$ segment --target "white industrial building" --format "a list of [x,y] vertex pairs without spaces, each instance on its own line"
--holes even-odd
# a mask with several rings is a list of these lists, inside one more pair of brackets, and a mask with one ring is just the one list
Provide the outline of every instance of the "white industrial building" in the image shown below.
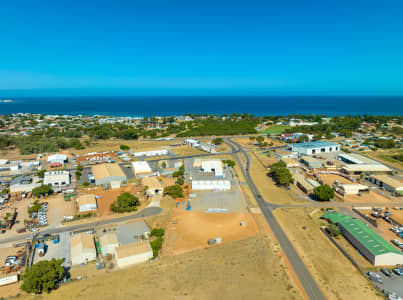
[[135,152],[132,154],[136,157],[140,157],[147,156],[145,157],[156,156],[165,156],[169,154],[169,150],[167,149],[162,149],[158,150],[154,150],[141,152]]
[[68,160],[67,156],[63,154],[55,154],[53,155],[49,155],[47,158],[47,160],[48,164],[57,163],[63,164],[67,162]]
[[312,155],[324,153],[335,152],[340,151],[340,145],[332,142],[322,141],[316,141],[312,142],[302,143],[291,144],[292,150],[293,152],[297,152],[301,155]]
[[99,237],[100,246],[102,255],[105,256],[108,254],[113,255],[115,254],[115,249],[120,246],[118,240],[117,236],[115,232],[107,232]]
[[137,242],[115,248],[115,256],[117,264],[120,268],[128,267],[129,266],[140,263],[145,262],[149,260],[153,257],[153,252],[151,247],[149,241],[145,240],[139,240]]
[[195,139],[185,139],[184,142],[184,144],[192,147],[199,147],[200,145],[200,141]]
[[144,161],[133,161],[132,164],[134,174],[138,177],[152,176],[153,174],[152,170],[148,162]]
[[231,189],[231,184],[229,180],[192,180],[192,190],[211,190],[222,191],[226,191]]
[[222,162],[221,160],[202,160],[201,163],[201,170],[204,172],[210,173],[214,173],[215,177],[221,178],[224,177]]
[[338,183],[334,185],[335,190],[344,196],[349,195],[356,195],[362,193],[369,192],[369,187],[365,185],[357,184],[346,184]]
[[63,170],[59,170],[57,171],[49,171],[44,173],[44,185],[54,186],[58,187],[59,186],[70,185],[70,175],[69,171]]
[[96,196],[93,194],[85,194],[87,195],[82,195],[78,197],[77,202],[78,209],[80,213],[90,212],[98,210],[97,209],[97,205]]
[[74,234],[71,238],[70,245],[71,249],[71,257],[72,265],[76,265],[85,264],[91,261],[96,260],[97,255],[96,252],[94,239],[92,235],[83,232],[83,233]]

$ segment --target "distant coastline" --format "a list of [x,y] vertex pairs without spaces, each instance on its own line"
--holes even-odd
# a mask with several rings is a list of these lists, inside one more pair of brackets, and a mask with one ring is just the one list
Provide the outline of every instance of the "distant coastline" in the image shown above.
[[138,117],[186,115],[186,114],[212,114],[221,115],[235,113],[248,113],[256,116],[279,115],[286,116],[295,114],[336,116],[351,115],[403,115],[403,96],[375,96],[371,97],[345,96],[197,96],[193,97],[185,96],[171,97],[149,96],[127,97],[123,96],[93,97],[88,96],[80,97],[12,97],[12,101],[0,107],[0,114],[23,113],[35,113],[53,115],[100,115]]
[[11,103],[15,101],[8,99],[1,100],[0,98],[0,103]]

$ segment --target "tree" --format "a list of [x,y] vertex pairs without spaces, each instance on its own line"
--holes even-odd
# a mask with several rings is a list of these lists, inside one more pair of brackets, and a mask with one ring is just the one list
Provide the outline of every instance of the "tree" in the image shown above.
[[113,212],[117,212],[119,213],[136,211],[137,210],[137,206],[141,204],[140,203],[137,197],[127,192],[123,193],[117,197],[117,201],[111,204],[111,209]]
[[306,135],[301,135],[300,137],[299,135],[298,142],[302,143],[303,142],[307,142],[309,141],[309,137]]
[[29,208],[28,211],[28,212],[30,215],[35,212],[37,212],[43,207],[39,204],[35,204]]
[[321,201],[328,201],[334,197],[334,192],[333,188],[327,185],[322,185],[315,188],[314,189],[314,196]]
[[43,178],[44,178],[44,173],[45,175],[46,170],[40,170],[37,174],[38,177]]
[[178,177],[176,181],[176,184],[181,185],[185,184],[184,183],[184,179],[182,177]]
[[173,198],[182,198],[184,197],[182,188],[180,185],[176,184],[175,185],[169,186],[164,188],[163,194],[165,195],[169,195]]
[[277,182],[277,184],[285,186],[289,186],[293,181],[293,179],[292,175],[288,169],[287,170],[286,165],[284,162],[280,161],[280,162],[275,163],[271,166],[269,175]]
[[329,234],[333,237],[336,237],[340,235],[341,233],[339,228],[334,224],[329,224],[326,229]]
[[256,141],[260,144],[262,144],[264,141],[264,137],[262,136],[258,136],[257,138],[256,136]]
[[213,140],[213,144],[215,145],[219,145],[223,143],[223,138],[216,138],[214,139]]
[[131,149],[130,148],[128,145],[120,145],[120,149],[123,151],[127,151]]
[[53,190],[47,185],[44,185],[37,187],[32,190],[33,195],[37,197],[40,197],[52,194],[53,192]]
[[27,269],[23,276],[23,284],[21,285],[21,289],[29,293],[34,293],[38,294],[44,292],[49,292],[57,287],[57,283],[63,279],[65,273],[64,268],[60,265],[63,263],[63,259],[57,260],[53,258],[51,261],[45,260],[37,263]]
[[223,160],[223,163],[227,165],[227,166],[232,168],[236,165],[235,161],[231,160]]

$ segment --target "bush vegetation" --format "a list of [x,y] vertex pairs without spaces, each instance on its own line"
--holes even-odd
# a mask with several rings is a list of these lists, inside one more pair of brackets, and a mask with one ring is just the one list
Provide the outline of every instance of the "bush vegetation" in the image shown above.
[[140,203],[137,197],[127,192],[123,193],[117,197],[117,201],[111,204],[111,211],[119,213],[129,212],[136,211],[138,205],[139,207]]

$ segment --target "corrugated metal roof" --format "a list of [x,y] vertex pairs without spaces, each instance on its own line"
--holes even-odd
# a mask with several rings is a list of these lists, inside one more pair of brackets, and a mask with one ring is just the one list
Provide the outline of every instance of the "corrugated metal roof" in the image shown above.
[[324,141],[312,141],[314,142],[310,142],[302,143],[292,144],[293,147],[304,148],[308,149],[313,148],[329,147],[334,146],[338,146],[338,144],[332,142]]
[[322,218],[330,220],[332,223],[337,224],[341,226],[352,235],[370,252],[375,256],[387,253],[394,253],[402,255],[402,253],[393,246],[370,228],[362,221],[340,213],[336,212],[328,212],[321,216]]

